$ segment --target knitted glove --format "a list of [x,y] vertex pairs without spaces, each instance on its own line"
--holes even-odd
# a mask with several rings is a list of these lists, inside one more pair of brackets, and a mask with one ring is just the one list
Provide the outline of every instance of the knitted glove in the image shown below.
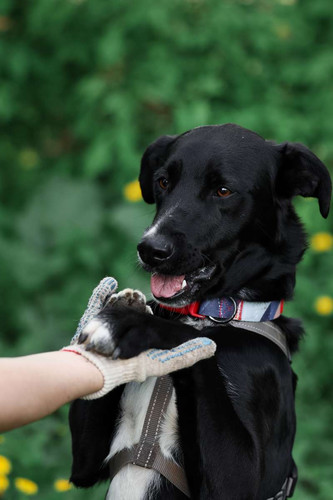
[[105,277],[94,290],[90,298],[86,309],[83,315],[80,320],[75,334],[72,339],[70,343],[71,345],[76,343],[80,334],[89,321],[99,313],[103,309],[110,299],[115,290],[117,289],[118,285],[117,281],[112,277]]
[[140,292],[126,289],[122,292],[112,295],[118,285],[115,279],[111,277],[105,277],[94,290],[89,300],[86,310],[80,320],[75,334],[71,341],[70,346],[65,347],[61,350],[82,355],[99,369],[104,379],[104,385],[102,389],[81,399],[95,399],[103,396],[117,386],[132,381],[142,382],[151,376],[162,376],[177,370],[191,366],[202,359],[208,358],[214,355],[216,348],[216,344],[208,338],[197,338],[170,350],[151,349],[134,358],[121,360],[114,360],[109,357],[103,356],[91,351],[87,351],[84,345],[78,345],[77,341],[83,329],[108,303],[112,304],[124,300],[136,307],[142,308],[148,313],[152,314],[151,310],[145,303],[145,296]]
[[73,345],[63,348],[63,351],[74,352],[83,356],[97,367],[103,375],[104,381],[103,389],[82,398],[88,400],[100,398],[117,386],[131,381],[144,382],[148,377],[155,376],[162,376],[178,370],[192,366],[199,361],[213,356],[216,349],[216,344],[208,338],[203,337],[188,341],[170,350],[151,349],[142,353],[138,356],[133,358],[121,360],[122,359],[115,360],[86,350],[80,345]]

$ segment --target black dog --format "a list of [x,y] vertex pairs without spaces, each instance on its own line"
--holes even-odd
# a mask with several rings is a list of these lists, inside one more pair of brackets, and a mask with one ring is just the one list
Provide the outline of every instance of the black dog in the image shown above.
[[[289,143],[277,144],[265,140],[255,133],[235,125],[201,127],[177,136],[163,136],[147,148],[142,160],[140,180],[144,200],[157,206],[157,215],[138,246],[139,258],[144,268],[152,274],[152,290],[154,297],[154,317],[129,307],[107,307],[100,315],[101,322],[108,324],[109,332],[106,342],[117,348],[117,355],[122,358],[132,357],[151,347],[170,349],[193,337],[204,336],[212,338],[217,344],[216,356],[172,375],[176,395],[170,405],[160,443],[163,453],[171,455],[184,466],[192,498],[212,500],[265,500],[276,496],[293,467],[292,450],[295,433],[294,397],[296,378],[284,353],[268,339],[247,330],[217,324],[209,319],[190,319],[163,308],[159,304],[177,308],[205,299],[228,297],[249,303],[288,300],[293,296],[296,264],[300,261],[306,247],[305,233],[290,201],[296,195],[318,197],[321,216],[327,217],[330,203],[331,183],[328,171],[319,159],[303,145]],[[88,487],[109,477],[107,456],[138,441],[152,386],[149,379],[143,384],[126,384],[100,400],[73,402],[70,415],[74,457],[71,481],[78,486]],[[128,464],[112,481],[108,499],[185,499],[185,495],[155,471]],[[284,332],[290,351],[295,352],[302,333],[301,322],[281,316],[272,321]]]

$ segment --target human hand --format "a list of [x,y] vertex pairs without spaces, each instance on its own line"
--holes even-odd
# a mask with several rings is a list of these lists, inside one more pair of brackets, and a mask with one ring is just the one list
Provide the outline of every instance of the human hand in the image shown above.
[[[108,357],[108,348],[110,341],[108,333],[103,331],[103,326],[95,318],[102,309],[107,305],[120,308],[125,305],[152,314],[150,307],[146,305],[146,298],[142,293],[136,290],[126,289],[116,294],[112,294],[117,288],[117,281],[111,277],[105,277],[94,290],[79,324],[70,346],[63,348],[62,351],[73,352],[81,355],[97,367],[103,375],[104,385],[101,390],[87,396],[82,399],[95,399],[103,396],[117,386],[132,381],[142,382],[152,376],[162,376],[190,366],[201,360],[213,356],[216,349],[216,344],[208,338],[196,338],[170,350],[151,349],[142,353],[136,357],[128,359],[119,359],[115,360]],[[100,331],[96,331],[96,322]]]
[[103,375],[104,381],[104,385],[101,390],[81,398],[89,400],[100,398],[119,385],[134,381],[139,382],[145,381],[148,377],[155,376],[159,377],[181,369],[187,368],[193,365],[199,361],[213,356],[216,349],[216,344],[210,339],[203,337],[199,337],[188,341],[170,350],[152,349],[148,350],[133,358],[115,360],[111,358],[88,351],[82,346],[77,344],[62,349],[65,351],[74,352],[83,356],[97,367]]

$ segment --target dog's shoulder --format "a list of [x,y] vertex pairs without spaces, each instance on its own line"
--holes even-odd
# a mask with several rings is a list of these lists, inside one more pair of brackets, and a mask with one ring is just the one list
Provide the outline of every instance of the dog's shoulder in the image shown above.
[[300,341],[304,335],[304,329],[302,321],[300,319],[285,317],[287,316],[281,316],[273,321],[282,331],[285,334],[289,349],[292,354],[298,351]]

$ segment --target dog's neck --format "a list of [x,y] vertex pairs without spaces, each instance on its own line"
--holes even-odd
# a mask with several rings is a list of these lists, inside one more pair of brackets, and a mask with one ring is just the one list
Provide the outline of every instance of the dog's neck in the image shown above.
[[218,323],[227,323],[233,320],[238,321],[261,322],[270,321],[277,318],[282,314],[283,308],[283,301],[255,302],[249,302],[241,300],[236,300],[231,297],[223,297],[221,298],[207,299],[201,302],[194,302],[184,307],[179,308],[171,307],[161,304],[158,305],[163,308],[179,314],[190,316],[200,319],[208,318]]

